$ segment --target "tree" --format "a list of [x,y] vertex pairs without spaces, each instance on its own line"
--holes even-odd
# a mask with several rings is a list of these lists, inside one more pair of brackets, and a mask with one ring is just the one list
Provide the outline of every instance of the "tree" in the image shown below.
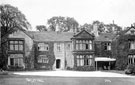
[[84,25],[80,26],[80,30],[83,30],[84,29],[88,31],[88,32],[92,32],[93,28],[91,24],[85,23]]
[[1,31],[1,41],[2,55],[0,60],[2,60],[1,63],[1,67],[5,68],[4,67],[7,63],[7,55],[8,57],[7,51],[7,47],[8,49],[7,44],[7,39],[9,35],[10,34],[18,30],[18,29],[22,29],[25,30],[30,28],[31,26],[25,17],[25,15],[20,12],[22,11],[17,10],[19,9],[8,4],[4,4],[6,5],[0,5],[0,18],[1,16],[0,21],[1,29],[0,27]]
[[[102,22],[95,20],[97,21],[93,21],[92,25],[94,26],[96,24],[98,28],[99,33],[116,33],[116,34],[120,32],[121,30],[122,32],[122,28],[116,24],[112,23],[114,24],[105,24]],[[94,29],[93,28],[93,30],[94,30]]]
[[47,27],[43,25],[37,25],[36,28],[36,30],[41,31],[39,32],[47,31]]
[[[96,24],[98,28],[98,32],[100,33],[104,33],[105,29],[104,28],[104,23],[97,20],[95,21],[93,21],[92,26],[94,26]],[[94,28],[93,29],[94,31]]]
[[71,29],[77,29],[78,27],[78,22],[73,18],[67,17],[67,18],[59,16],[55,16],[57,17],[53,17],[48,20],[49,30],[56,31],[66,32],[70,30]]
[[51,29],[53,31],[59,31],[57,30],[63,31],[63,28],[65,28],[65,25],[66,21],[65,23],[65,18],[60,16],[58,17],[53,17],[48,20],[49,29]]
[[67,17],[66,20],[66,25],[68,29],[64,31],[74,30],[73,31],[77,30],[75,31],[79,31],[78,26],[79,25],[77,21],[73,18]]
[[116,24],[106,24],[104,28],[105,28],[107,33],[116,33],[116,34],[120,32],[121,30],[122,32],[122,28]]

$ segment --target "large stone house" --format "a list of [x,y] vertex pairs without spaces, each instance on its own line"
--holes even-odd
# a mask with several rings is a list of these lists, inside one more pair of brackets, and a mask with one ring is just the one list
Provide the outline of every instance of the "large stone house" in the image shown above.
[[9,70],[24,69],[45,69],[52,70],[72,68],[72,69],[75,68],[76,70],[81,67],[84,67],[83,69],[87,67],[93,67],[93,71],[94,69],[94,35],[91,34],[84,30],[78,33],[66,32],[46,32],[28,31],[18,30],[18,31],[14,33],[9,35],[8,42],[8,62],[7,66]]
[[[93,70],[98,69],[102,68],[103,69],[111,69],[115,67],[115,66],[119,68],[120,67],[124,66],[125,67],[129,64],[134,64],[135,62],[135,37],[134,33],[135,29],[134,27],[132,27],[127,30],[122,32],[118,35],[110,33],[103,33],[99,35],[96,29],[93,33],[95,34],[92,34],[83,29],[80,33],[66,32],[47,32],[29,31],[19,30],[9,35],[8,42],[8,51],[7,66],[9,70],[13,70],[22,69],[20,70],[27,69],[33,69],[54,70],[72,69],[77,70]],[[115,65],[115,61],[116,59],[116,63]]]

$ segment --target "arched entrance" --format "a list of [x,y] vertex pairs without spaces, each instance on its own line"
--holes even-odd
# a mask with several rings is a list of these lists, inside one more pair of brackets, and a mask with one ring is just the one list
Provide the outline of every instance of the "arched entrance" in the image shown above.
[[61,61],[62,60],[58,59],[56,61],[56,69],[60,69]]

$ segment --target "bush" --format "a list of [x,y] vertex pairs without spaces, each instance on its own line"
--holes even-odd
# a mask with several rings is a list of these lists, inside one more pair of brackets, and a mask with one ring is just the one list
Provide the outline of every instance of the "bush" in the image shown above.
[[24,69],[24,67],[12,66],[8,66],[8,70],[11,71],[23,71]]
[[95,69],[95,67],[93,66],[79,66],[75,68],[75,70],[82,71],[94,71]]
[[129,64],[125,70],[125,73],[128,74],[135,74],[135,64]]
[[75,70],[73,68],[69,67],[67,67],[67,70]]

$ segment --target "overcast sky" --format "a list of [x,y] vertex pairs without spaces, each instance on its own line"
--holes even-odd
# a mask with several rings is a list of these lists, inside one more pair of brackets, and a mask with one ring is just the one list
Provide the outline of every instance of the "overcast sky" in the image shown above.
[[85,23],[92,23],[92,21],[97,20],[104,22],[105,24],[112,23],[113,19],[115,23],[123,27],[125,27],[129,26],[133,23],[135,22],[135,0],[0,0],[0,4],[10,4],[16,7],[25,15],[27,19],[31,24],[34,30],[36,25],[46,25],[47,20],[50,18],[54,16],[63,16],[74,17],[81,25]]

